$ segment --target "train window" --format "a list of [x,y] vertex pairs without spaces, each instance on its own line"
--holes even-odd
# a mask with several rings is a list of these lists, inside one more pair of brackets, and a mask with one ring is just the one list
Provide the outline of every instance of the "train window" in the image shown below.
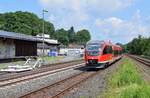
[[86,45],[86,50],[95,51],[99,51],[101,49],[102,45],[102,44],[91,43]]
[[98,45],[89,45],[85,48],[88,50],[99,50],[100,48],[100,46]]
[[114,55],[117,56],[118,55],[118,51],[116,50],[114,50]]
[[118,52],[119,56],[121,53],[120,49]]
[[110,46],[106,46],[104,49],[103,54],[107,54],[112,53],[112,47]]
[[116,50],[116,55],[118,55],[118,50]]
[[106,46],[104,49],[103,54],[108,54],[113,52],[112,47],[113,46]]
[[108,49],[108,53],[112,53],[112,46],[109,46]]
[[108,50],[107,46],[106,46],[103,51],[103,54],[107,54],[108,53],[107,49]]

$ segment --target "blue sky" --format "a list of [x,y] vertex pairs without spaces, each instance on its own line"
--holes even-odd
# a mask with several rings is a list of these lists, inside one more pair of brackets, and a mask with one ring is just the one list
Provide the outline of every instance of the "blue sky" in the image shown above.
[[92,39],[105,40],[110,40],[115,43],[117,42],[126,43],[130,41],[135,37],[136,37],[140,34],[146,37],[150,36],[150,10],[149,3],[150,5],[150,0],[0,0],[0,13],[19,11],[27,11],[32,12],[36,14],[40,17],[42,16],[42,9],[46,9],[49,11],[45,16],[46,20],[52,22],[55,26],[56,29],[61,28],[69,29],[73,25],[76,31],[77,31],[84,28],[89,30],[91,32],[92,38]]

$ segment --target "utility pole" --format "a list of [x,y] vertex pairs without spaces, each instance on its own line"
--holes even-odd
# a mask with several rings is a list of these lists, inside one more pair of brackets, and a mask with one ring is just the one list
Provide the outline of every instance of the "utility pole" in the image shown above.
[[43,54],[43,58],[44,56],[44,47],[45,49],[44,44],[44,39],[45,41],[44,34],[45,33],[44,30],[45,25],[44,22],[44,16],[45,12],[49,12],[48,11],[43,9],[42,11],[43,19],[43,33],[42,33],[43,45],[42,44],[43,48],[43,52],[42,50]]

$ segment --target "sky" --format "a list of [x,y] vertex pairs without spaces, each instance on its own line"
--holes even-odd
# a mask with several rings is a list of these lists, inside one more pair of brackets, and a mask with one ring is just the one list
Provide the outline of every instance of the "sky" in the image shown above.
[[48,13],[45,13],[45,19],[50,22],[53,23],[56,29],[63,28],[68,29],[72,26],[74,26],[75,31],[77,31],[83,29],[87,29],[91,32],[92,40],[109,40],[115,43],[119,42],[124,44],[127,43],[139,35],[141,35],[145,37],[149,37],[150,35],[150,0],[0,0],[0,13],[10,12],[21,11],[27,11],[32,12],[36,14],[41,18],[42,18],[42,10],[44,9],[48,10]]

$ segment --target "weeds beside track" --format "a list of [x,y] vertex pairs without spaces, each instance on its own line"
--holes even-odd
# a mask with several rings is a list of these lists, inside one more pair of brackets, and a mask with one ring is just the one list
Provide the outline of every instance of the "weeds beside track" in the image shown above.
[[109,85],[107,90],[103,97],[106,98],[150,98],[150,85],[146,84],[143,79],[141,75],[138,72],[136,68],[135,64],[131,59],[125,58],[124,57],[123,63],[119,68],[117,72],[116,71],[108,81],[110,83],[108,83]]

